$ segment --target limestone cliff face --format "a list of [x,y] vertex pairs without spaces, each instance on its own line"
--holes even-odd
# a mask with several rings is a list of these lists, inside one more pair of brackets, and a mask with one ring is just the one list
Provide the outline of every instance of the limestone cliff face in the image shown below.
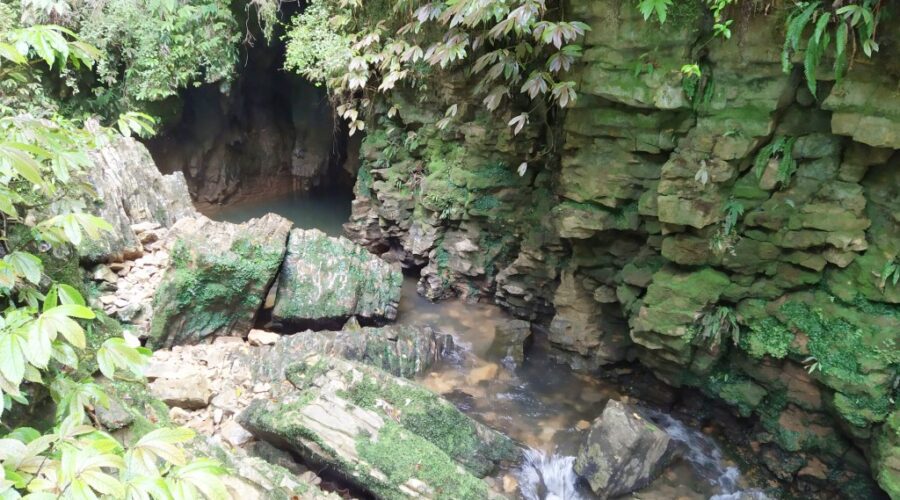
[[[561,358],[584,369],[635,357],[668,384],[695,386],[755,419],[760,455],[776,475],[803,491],[835,488],[827,482],[868,476],[866,461],[883,489],[897,496],[897,440],[884,423],[896,409],[900,330],[900,286],[882,282],[881,274],[900,252],[900,78],[898,41],[887,35],[875,60],[859,62],[840,83],[821,73],[817,97],[807,91],[799,66],[789,75],[781,70],[782,12],[742,17],[730,42],[701,43],[707,20],[697,11],[680,6],[666,26],[645,23],[631,6],[612,0],[572,1],[573,16],[594,25],[585,42],[585,58],[575,72],[582,92],[576,106],[561,117],[551,112],[514,139],[504,124],[519,111],[491,116],[476,105],[461,105],[460,119],[442,132],[433,126],[450,103],[461,101],[465,85],[448,77],[423,104],[408,102],[394,119],[374,118],[365,142],[349,234],[377,252],[423,270],[419,290],[433,299],[453,295],[492,299],[524,318],[544,320]],[[683,63],[700,58],[704,79],[685,83],[678,71]],[[529,162],[524,176],[516,172],[522,161]]]

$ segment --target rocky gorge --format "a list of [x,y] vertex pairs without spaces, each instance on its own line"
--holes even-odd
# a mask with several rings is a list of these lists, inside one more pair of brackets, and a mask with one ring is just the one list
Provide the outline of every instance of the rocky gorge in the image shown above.
[[[90,409],[91,421],[129,447],[159,426],[183,426],[198,432],[186,450],[222,462],[231,498],[523,498],[529,500],[612,498],[900,498],[900,64],[900,22],[887,14],[881,20],[878,51],[839,74],[810,70],[804,54],[782,47],[794,10],[779,1],[737,8],[727,42],[711,36],[712,18],[703,1],[670,4],[669,22],[647,23],[647,14],[615,0],[560,2],[558,15],[589,25],[566,72],[579,94],[564,110],[511,97],[497,111],[473,96],[482,91],[467,69],[435,67],[420,86],[399,85],[389,97],[368,97],[359,117],[314,85],[282,70],[283,39],[246,48],[247,62],[232,81],[207,81],[152,105],[164,118],[160,134],[150,139],[119,138],[93,146],[87,180],[93,192],[78,203],[113,227],[96,239],[81,241],[74,256],[46,255],[53,273],[69,275],[100,318],[87,332],[89,350],[116,334],[153,353],[143,380],[113,380],[84,368],[110,399]],[[352,184],[352,203],[342,228],[322,227],[315,211],[332,211]],[[307,212],[283,210],[298,199],[332,194],[343,193]],[[685,72],[685,61],[696,61],[697,73]]]

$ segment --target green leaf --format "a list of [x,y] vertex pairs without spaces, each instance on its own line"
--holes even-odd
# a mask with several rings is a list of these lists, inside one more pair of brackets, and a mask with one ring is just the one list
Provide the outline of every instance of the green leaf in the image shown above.
[[27,153],[23,151],[22,145],[14,143],[0,143],[0,155],[5,156],[17,173],[29,181],[36,185],[43,185],[44,181],[40,173],[41,167],[40,163],[33,158]]
[[23,64],[27,62],[27,60],[13,45],[6,43],[0,42],[0,57],[8,60],[14,64]]
[[0,374],[16,387],[23,381],[25,371],[24,340],[19,335],[11,334],[4,334],[0,336]]
[[26,280],[34,284],[38,284],[41,279],[43,268],[41,260],[37,257],[29,253],[20,251],[16,251],[3,258],[12,267],[16,274],[25,277]]
[[94,319],[96,316],[94,312],[90,308],[80,304],[74,303],[57,306],[50,311],[49,312],[54,315],[64,315],[64,316],[82,319]]
[[67,284],[58,284],[57,287],[60,299],[63,304],[73,304],[83,306],[87,305],[86,304],[85,300],[77,289]]

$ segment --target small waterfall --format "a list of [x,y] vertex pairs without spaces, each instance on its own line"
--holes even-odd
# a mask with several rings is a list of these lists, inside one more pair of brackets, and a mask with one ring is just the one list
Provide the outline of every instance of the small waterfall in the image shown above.
[[718,493],[712,496],[710,500],[730,500],[734,499],[751,500],[763,500],[768,498],[763,492],[752,490],[741,490],[739,486],[740,472],[737,467],[724,465],[722,452],[714,440],[697,430],[689,427],[670,415],[654,410],[648,410],[648,414],[655,422],[667,432],[672,440],[684,445],[685,450],[682,455],[683,459],[690,463],[700,477],[718,488]]
[[517,474],[521,493],[525,500],[582,500],[581,496],[576,490],[577,477],[574,471],[575,457],[555,455],[549,455],[541,450],[529,449],[525,451],[523,463]]

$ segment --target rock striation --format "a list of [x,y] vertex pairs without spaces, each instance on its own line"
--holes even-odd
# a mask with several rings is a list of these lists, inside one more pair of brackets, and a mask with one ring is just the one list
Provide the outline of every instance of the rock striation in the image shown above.
[[317,230],[292,229],[288,241],[287,250],[279,276],[272,320],[285,325],[305,327],[311,326],[320,328],[330,326],[338,327],[351,317],[363,322],[383,322],[396,318],[403,276],[398,268],[371,254],[364,248],[344,238],[332,238]]
[[[767,468],[801,493],[828,491],[853,498],[863,491],[896,490],[891,460],[897,444],[886,437],[896,399],[899,287],[881,278],[900,261],[900,157],[896,46],[886,46],[869,65],[861,65],[840,82],[819,81],[819,95],[811,95],[800,76],[800,64],[785,74],[780,58],[782,27],[773,14],[741,13],[733,41],[704,45],[701,79],[682,78],[679,68],[707,34],[708,19],[697,4],[679,4],[664,25],[645,22],[639,12],[611,0],[572,2],[570,14],[594,27],[583,41],[584,56],[571,71],[579,86],[579,100],[549,130],[535,116],[517,137],[503,125],[522,110],[510,109],[502,120],[466,102],[472,90],[461,75],[444,75],[424,104],[407,96],[388,126],[368,127],[348,235],[374,252],[423,271],[418,290],[432,300],[452,296],[496,301],[524,320],[546,323],[558,358],[581,370],[636,359],[671,387],[694,386],[757,423],[753,435]],[[459,102],[458,116],[448,127],[438,129],[439,111]],[[551,142],[559,153],[536,160],[531,145]],[[839,483],[824,481],[823,477],[842,477]]]
[[278,398],[257,399],[240,415],[239,422],[257,437],[293,451],[309,463],[327,466],[347,481],[381,498],[403,498],[407,497],[472,499],[489,498],[491,494],[487,484],[478,479],[495,470],[499,462],[516,460],[519,451],[509,439],[469,419],[450,403],[420,387],[376,369],[334,357],[313,354],[286,369],[286,376],[295,389],[285,388]]
[[133,228],[143,223],[156,224],[161,227],[170,227],[177,219],[196,215],[183,175],[179,172],[166,175],[161,174],[145,146],[133,138],[120,137],[90,153],[93,168],[89,170],[88,179],[94,190],[95,198],[88,208],[113,226],[113,230],[102,234],[100,239],[83,241],[78,250],[82,258],[96,263],[138,258],[143,252],[143,243]]

